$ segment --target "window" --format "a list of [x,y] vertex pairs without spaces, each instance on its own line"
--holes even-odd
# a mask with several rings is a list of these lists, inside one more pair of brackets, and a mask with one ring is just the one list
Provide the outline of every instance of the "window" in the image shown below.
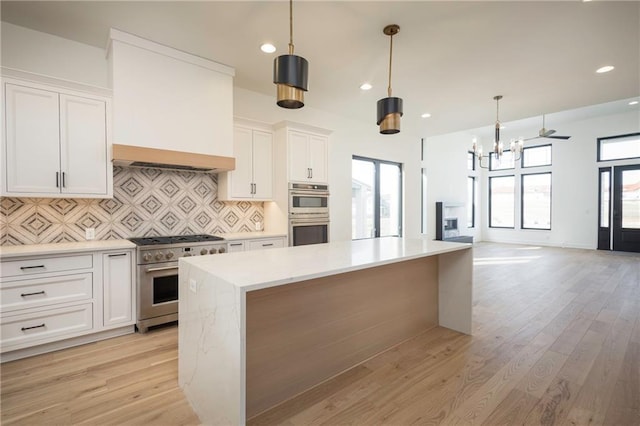
[[552,145],[541,145],[543,146],[528,147],[524,148],[522,155],[522,167],[525,168],[529,167],[548,166],[552,164],[551,157],[552,149]]
[[475,221],[476,187],[476,178],[473,176],[469,176],[467,180],[467,204],[466,202],[467,210],[467,228],[475,228]]
[[551,230],[551,173],[539,173],[537,174],[528,174],[522,175],[522,206],[521,213],[522,229],[540,229]]
[[602,138],[598,138],[598,161],[604,161],[635,158],[640,158],[640,133],[635,133],[633,134],[624,135]]
[[599,213],[599,226],[602,228],[609,228],[610,213],[611,207],[610,192],[611,194],[611,175],[610,168],[605,169],[601,169],[600,174],[600,189],[599,200],[600,204]]
[[515,176],[499,176],[497,177],[489,177],[489,226],[497,228],[514,228],[515,224]]
[[493,152],[490,155],[490,160],[489,169],[490,171],[511,169],[515,169],[515,164],[513,154],[511,151],[505,150],[501,156],[500,159],[496,159]]
[[402,213],[401,209],[402,201],[401,197],[402,191],[402,164],[354,156],[352,162],[352,239],[358,239],[391,236],[401,236]]
[[471,171],[475,170],[475,156],[473,152],[472,151],[468,151],[467,158],[467,169]]

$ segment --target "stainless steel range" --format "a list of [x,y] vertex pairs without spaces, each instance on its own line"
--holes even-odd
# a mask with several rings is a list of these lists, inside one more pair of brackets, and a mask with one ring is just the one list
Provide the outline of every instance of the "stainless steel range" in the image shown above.
[[210,235],[193,235],[138,238],[129,238],[137,247],[137,327],[140,333],[145,333],[152,326],[177,321],[178,317],[178,258],[183,257],[218,254],[226,252],[226,244],[223,238]]

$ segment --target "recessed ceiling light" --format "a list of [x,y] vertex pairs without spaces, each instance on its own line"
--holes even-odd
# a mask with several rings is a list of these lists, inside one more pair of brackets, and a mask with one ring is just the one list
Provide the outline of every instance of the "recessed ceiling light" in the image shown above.
[[630,100],[629,105],[636,105],[640,102],[636,100],[632,101],[631,102]]
[[372,87],[373,86],[369,83],[364,83],[360,85],[360,89],[363,90],[370,90]]
[[276,47],[273,44],[267,43],[260,45],[260,49],[264,52],[267,53],[272,53],[276,51]]
[[604,73],[612,71],[614,68],[614,66],[608,65],[606,66],[604,66],[596,70],[597,73]]
[[429,113],[424,113],[420,116],[423,118],[427,118],[431,117],[431,114]]

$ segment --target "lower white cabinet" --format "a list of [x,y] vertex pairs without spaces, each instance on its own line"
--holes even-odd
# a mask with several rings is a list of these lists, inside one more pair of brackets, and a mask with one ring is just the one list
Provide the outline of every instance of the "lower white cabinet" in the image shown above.
[[257,239],[235,240],[229,241],[227,244],[227,251],[232,252],[247,251],[268,249],[282,247],[286,247],[286,238],[282,236],[283,237],[266,237]]
[[133,257],[131,251],[125,251],[114,253],[106,253],[102,255],[103,267],[103,322],[104,326],[108,326],[125,323],[131,323],[135,318],[133,310],[134,287],[132,274],[133,264]]
[[0,350],[3,361],[57,349],[64,346],[57,346],[72,338],[84,339],[80,343],[102,338],[134,331],[135,318],[134,251],[128,248],[123,250],[85,251],[69,254],[40,256],[34,255],[2,260],[0,267]]

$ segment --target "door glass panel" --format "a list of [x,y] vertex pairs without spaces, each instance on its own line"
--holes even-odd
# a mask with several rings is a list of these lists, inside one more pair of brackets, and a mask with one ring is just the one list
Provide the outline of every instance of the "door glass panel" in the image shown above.
[[157,304],[166,302],[177,301],[178,299],[178,275],[170,275],[172,276],[156,277],[153,278],[153,304]]
[[374,215],[375,173],[375,167],[372,162],[353,159],[352,162],[352,239],[371,238],[375,236],[374,221]]
[[640,229],[640,170],[626,170],[622,172],[622,228],[633,229]]
[[600,227],[604,228],[608,228],[610,226],[609,222],[610,210],[610,171],[603,171],[600,175]]
[[382,163],[380,165],[380,236],[399,236],[400,214],[400,169],[398,165]]

